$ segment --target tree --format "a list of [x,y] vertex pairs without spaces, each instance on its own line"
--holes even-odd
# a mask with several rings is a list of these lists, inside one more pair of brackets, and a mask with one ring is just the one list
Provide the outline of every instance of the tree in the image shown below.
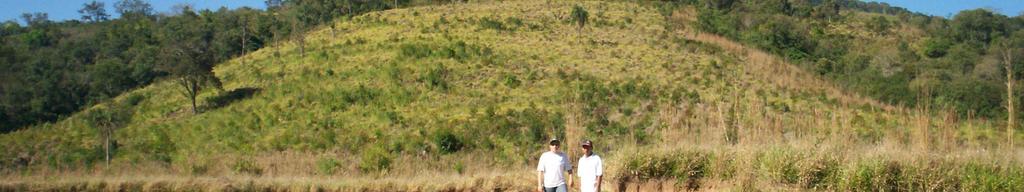
[[577,29],[578,35],[578,37],[586,24],[589,16],[589,13],[582,7],[578,5],[574,6],[571,12],[571,17],[573,21],[577,25]]
[[997,36],[1005,35],[1006,24],[1006,16],[994,13],[988,10],[982,9],[977,9],[973,10],[961,11],[954,17],[951,23],[952,35],[959,41],[974,41],[984,43],[988,43]]
[[840,13],[840,4],[833,0],[826,0],[826,1],[813,8],[812,16],[819,19],[825,19],[831,23],[832,19],[838,17]]
[[89,83],[93,93],[101,95],[104,98],[114,96],[130,88],[135,84],[130,74],[132,73],[132,69],[128,67],[125,67],[123,62],[116,58],[112,58],[108,59],[102,59],[92,65],[88,66]]
[[114,132],[121,127],[122,127],[130,121],[132,114],[131,109],[124,104],[112,104],[110,106],[98,108],[88,113],[86,118],[93,127],[97,129],[101,138],[103,144],[105,161],[108,167],[111,159],[111,151],[115,150],[116,144],[116,139],[114,139]]
[[876,16],[872,18],[866,23],[866,27],[870,30],[876,34],[883,35],[887,34],[887,33],[892,26],[892,23],[884,16]]
[[108,20],[109,16],[106,12],[104,7],[105,3],[94,1],[87,3],[83,4],[83,8],[77,12],[83,15],[81,17],[83,21],[92,22],[97,22],[104,21]]
[[182,94],[188,98],[191,102],[192,110],[194,114],[198,113],[196,101],[198,94],[203,90],[210,87],[220,88],[220,82],[212,72],[215,60],[210,51],[212,35],[210,31],[206,31],[211,28],[190,9],[186,8],[182,10],[182,16],[170,19],[164,28],[163,32],[163,42],[166,46],[160,56],[162,69],[170,75],[182,89]]
[[708,8],[718,10],[726,10],[730,9],[737,0],[701,0],[699,1],[703,1],[704,8]]
[[1006,97],[1007,103],[1007,125],[1006,129],[1007,143],[1007,147],[1013,147],[1013,136],[1016,125],[1016,113],[1015,109],[1016,107],[1014,93],[1014,89],[1016,81],[1013,76],[1014,71],[1014,56],[1021,53],[1019,49],[1019,43],[1013,43],[1012,40],[1005,40],[1000,42],[1000,47],[999,53],[1004,64],[1004,69],[1006,73],[1007,99]]
[[265,4],[268,10],[271,9],[275,9],[283,6],[284,2],[283,0],[264,0]]
[[791,3],[787,0],[765,0],[759,1],[753,2],[758,5],[753,5],[760,7],[761,11],[771,14],[777,14],[792,15],[793,11],[793,7]]
[[35,13],[24,13],[20,16],[28,26],[33,27],[49,23],[48,14],[46,13],[37,12]]
[[114,6],[116,10],[122,17],[141,16],[150,16],[153,10],[150,4],[143,0],[122,0],[115,3]]

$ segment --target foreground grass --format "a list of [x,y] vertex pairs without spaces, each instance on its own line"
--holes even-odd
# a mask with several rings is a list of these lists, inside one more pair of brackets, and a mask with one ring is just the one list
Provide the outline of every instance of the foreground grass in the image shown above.
[[[27,180],[37,180],[42,178],[31,177],[19,178],[0,182],[0,191],[524,191],[532,189],[523,182],[514,182],[524,179],[526,175],[516,177],[512,174],[505,173],[498,175],[466,176],[458,175],[432,175],[428,174],[402,178],[384,177],[255,177],[240,176],[224,177],[141,176],[122,177],[110,176],[88,177],[76,178],[70,177],[44,182],[31,182]],[[444,180],[438,180],[437,177],[444,177]]]

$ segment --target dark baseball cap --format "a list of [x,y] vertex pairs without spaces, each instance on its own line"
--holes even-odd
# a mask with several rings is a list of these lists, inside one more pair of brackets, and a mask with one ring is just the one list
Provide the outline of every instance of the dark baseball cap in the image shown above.
[[581,142],[581,146],[591,146],[592,148],[593,142],[591,140],[585,140]]
[[558,139],[554,138],[553,138],[549,141],[549,145],[560,145],[560,141]]

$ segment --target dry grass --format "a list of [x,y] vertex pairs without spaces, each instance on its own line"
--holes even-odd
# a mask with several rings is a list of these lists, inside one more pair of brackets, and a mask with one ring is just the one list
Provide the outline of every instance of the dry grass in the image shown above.
[[0,191],[526,191],[531,188],[522,182],[517,182],[529,176],[525,174],[493,173],[494,174],[466,176],[458,175],[424,174],[411,177],[260,177],[237,176],[225,177],[202,177],[150,176],[111,177],[107,176],[82,178],[68,176],[60,179],[30,177],[9,177],[10,180],[0,181]]

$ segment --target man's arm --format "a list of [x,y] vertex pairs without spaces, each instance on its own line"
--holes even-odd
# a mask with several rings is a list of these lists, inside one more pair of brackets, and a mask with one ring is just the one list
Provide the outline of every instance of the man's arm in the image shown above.
[[564,171],[565,169],[568,174],[567,177],[568,184],[568,188],[571,188],[573,185],[573,167],[571,163],[570,162],[568,157],[564,158],[563,159],[562,164]]
[[538,171],[537,174],[537,188],[539,192],[543,192],[543,171]]
[[567,180],[568,180],[568,188],[572,188],[574,179],[573,178],[573,171],[574,170],[570,169],[566,172],[568,172],[568,176],[569,176]]
[[595,187],[597,191],[601,191],[602,180],[603,176],[603,160],[598,157],[596,163],[596,168],[595,173],[597,177],[596,178],[596,182]]

